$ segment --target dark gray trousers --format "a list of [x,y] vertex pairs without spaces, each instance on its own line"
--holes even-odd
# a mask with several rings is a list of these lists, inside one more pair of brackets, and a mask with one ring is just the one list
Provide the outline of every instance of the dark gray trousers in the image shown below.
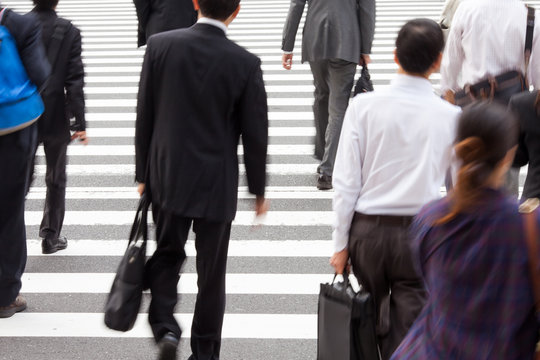
[[356,71],[356,64],[340,59],[330,59],[326,60],[316,61],[309,62],[314,81],[314,103],[313,108],[316,132],[315,139],[315,157],[321,161],[319,168],[320,173],[328,175],[332,175],[336,154],[344,116],[348,105],[354,80],[354,76]]
[[[38,139],[34,153],[35,155],[39,143],[43,143],[46,162],[46,170],[45,181],[47,189],[42,222],[41,221],[39,236],[42,238],[56,239],[60,236],[63,224],[65,213],[65,198],[67,178],[66,172],[67,158],[67,148],[69,144],[69,138],[61,137],[50,139]],[[32,165],[32,175],[30,178],[30,184],[33,178],[34,165]]]
[[410,219],[405,217],[367,216],[355,212],[351,226],[349,242],[349,252],[354,274],[362,285],[370,292],[374,300],[378,316],[376,329],[383,360],[389,359],[404,337],[425,304],[426,296],[423,280],[417,273],[413,265],[408,234]]
[[34,148],[37,140],[37,127],[35,123],[30,126],[16,132],[0,136],[0,306],[7,306],[13,302],[18,294],[22,284],[21,277],[25,268],[27,257],[25,219],[24,221],[25,199]]

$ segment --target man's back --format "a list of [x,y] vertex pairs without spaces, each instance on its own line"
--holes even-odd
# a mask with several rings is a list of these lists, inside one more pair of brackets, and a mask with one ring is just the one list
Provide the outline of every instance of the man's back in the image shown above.
[[[357,0],[328,1],[324,0],[309,0],[302,40],[302,61],[316,61],[326,59],[340,59],[355,63],[360,62],[360,54],[370,54],[374,29],[373,22],[375,18],[373,0],[365,0],[359,1],[367,10],[359,13]],[[306,0],[291,0],[291,7],[285,25],[283,33],[283,50],[292,52],[299,22],[303,12]]]
[[[518,0],[477,0],[473,1],[463,1],[456,12],[449,35],[441,69],[441,87],[443,91],[449,89],[455,90],[462,87],[466,84],[472,84],[490,75],[495,76],[510,70],[518,70],[524,72],[525,68],[524,54],[527,11],[524,3]],[[533,40],[533,50],[529,69],[531,84],[537,86],[540,81],[540,69],[538,65],[540,48],[540,26],[536,25]],[[461,84],[457,81],[461,71]],[[540,21],[537,17],[536,24]]]
[[[357,151],[361,165],[361,174],[357,177],[361,188],[357,211],[367,214],[415,215],[423,205],[439,196],[439,188],[443,183],[445,174],[450,164],[451,145],[454,139],[455,127],[459,109],[451,105],[434,95],[428,80],[413,76],[399,75],[388,89],[358,96],[354,99],[344,123],[343,132],[351,132],[355,142],[348,151],[340,149],[337,157],[347,157]],[[344,177],[336,176],[334,183],[335,189],[340,188],[339,180]],[[335,170],[341,174],[345,169],[337,165]],[[338,162],[345,165],[351,160]]]
[[[71,130],[83,131],[86,127],[85,116],[84,81],[84,71],[81,54],[82,50],[80,30],[65,19],[59,18],[54,10],[45,10],[36,8],[32,12],[39,20],[42,26],[42,39],[48,55],[54,53],[54,62],[51,66],[52,72],[45,90],[42,94],[46,107],[45,113],[39,122],[39,132],[41,138],[46,137],[69,140],[70,134],[70,118],[75,117],[75,124]],[[53,37],[57,37],[60,32],[62,37],[60,44],[54,44]]]
[[267,134],[267,106],[259,59],[226,38],[222,30],[210,24],[197,24],[191,28],[162,33],[150,38],[141,79],[141,89],[151,87],[152,91],[139,92],[137,134],[137,180],[144,178],[146,151],[150,152],[150,185],[154,200],[163,208],[188,217],[202,217],[217,220],[232,220],[235,214],[238,180],[238,168],[237,145],[242,133],[245,152],[245,160],[250,188],[255,193],[264,193],[264,176]]

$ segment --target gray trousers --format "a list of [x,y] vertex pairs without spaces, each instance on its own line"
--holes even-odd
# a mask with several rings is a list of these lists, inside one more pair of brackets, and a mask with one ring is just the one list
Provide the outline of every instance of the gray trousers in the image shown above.
[[416,271],[414,266],[410,248],[408,230],[412,217],[369,216],[355,213],[351,226],[348,249],[354,274],[361,284],[373,297],[377,314],[377,322],[376,329],[380,349],[383,360],[388,360],[405,336],[424,305],[427,296],[422,278]]
[[314,81],[315,90],[314,93],[314,103],[313,108],[316,132],[315,139],[315,157],[321,161],[319,168],[319,173],[332,176],[344,115],[350,98],[357,64],[339,59],[329,59],[327,60],[315,61],[309,62]]

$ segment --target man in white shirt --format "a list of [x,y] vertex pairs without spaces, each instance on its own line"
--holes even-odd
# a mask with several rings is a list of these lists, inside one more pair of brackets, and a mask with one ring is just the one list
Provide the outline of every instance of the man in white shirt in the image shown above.
[[[461,2],[454,16],[441,66],[441,88],[442,94],[446,94],[450,90],[454,92],[462,88],[467,84],[473,84],[489,76],[496,76],[511,70],[518,70],[525,74],[525,58],[524,53],[527,18],[527,8],[521,0],[476,0]],[[528,70],[528,83],[536,88],[540,85],[540,26],[535,26],[531,58]],[[518,193],[518,186],[519,168],[512,168],[508,173],[506,187],[509,192],[517,197]]]
[[440,188],[450,165],[455,129],[460,109],[437,97],[428,78],[440,65],[444,43],[442,31],[434,20],[418,19],[407,22],[400,31],[396,41],[395,60],[399,67],[398,74],[388,89],[360,95],[354,98],[346,113],[336,159],[333,181],[335,192],[333,204],[335,215],[333,237],[335,249],[331,262],[337,273],[342,273],[350,256],[354,274],[373,296],[378,316],[377,331],[383,359],[388,359],[399,344],[423,306],[426,296],[422,279],[414,269],[408,242],[408,228],[414,215],[418,213],[422,206],[440,196]]

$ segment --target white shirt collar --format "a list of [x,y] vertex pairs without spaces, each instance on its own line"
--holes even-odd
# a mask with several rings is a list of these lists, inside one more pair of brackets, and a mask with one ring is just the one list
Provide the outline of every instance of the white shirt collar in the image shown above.
[[392,79],[391,83],[392,87],[405,87],[409,89],[414,89],[418,90],[422,92],[433,93],[433,87],[431,83],[428,79],[419,76],[415,76],[404,74],[397,74],[397,76]]
[[226,35],[227,31],[227,26],[221,21],[214,19],[213,19],[206,17],[202,17],[198,19],[197,23],[207,24],[212,25],[221,29]]

